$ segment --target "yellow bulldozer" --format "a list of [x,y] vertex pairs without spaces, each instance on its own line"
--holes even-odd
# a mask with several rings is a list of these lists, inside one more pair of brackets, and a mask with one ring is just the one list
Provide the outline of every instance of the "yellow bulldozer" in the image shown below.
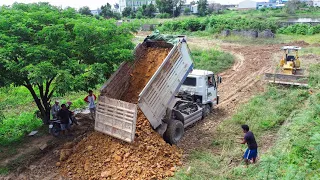
[[284,54],[281,60],[280,60],[278,68],[275,69],[274,73],[265,73],[265,80],[271,83],[287,85],[305,86],[306,88],[308,85],[308,80],[306,76],[304,76],[304,70],[300,67],[301,64],[298,53],[301,48],[302,47],[294,46],[283,46],[281,49],[283,50]]

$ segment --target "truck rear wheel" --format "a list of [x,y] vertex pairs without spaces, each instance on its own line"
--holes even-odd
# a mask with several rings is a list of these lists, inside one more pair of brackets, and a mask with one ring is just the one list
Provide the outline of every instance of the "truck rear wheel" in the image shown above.
[[179,140],[183,137],[184,131],[184,127],[182,122],[178,120],[172,120],[168,125],[168,127],[164,135],[164,138],[166,142],[172,145],[175,144],[177,144]]

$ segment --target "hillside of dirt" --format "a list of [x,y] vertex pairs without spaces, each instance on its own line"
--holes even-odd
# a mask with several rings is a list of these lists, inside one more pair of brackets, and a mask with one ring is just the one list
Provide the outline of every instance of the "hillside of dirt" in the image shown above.
[[[75,179],[158,179],[173,176],[177,165],[181,165],[182,151],[175,146],[168,145],[151,127],[143,113],[139,110],[137,123],[136,136],[134,143],[130,144],[103,134],[98,132],[93,132],[81,141],[72,149],[73,153],[66,161],[62,163],[61,171],[63,175]],[[137,103],[139,94],[170,51],[168,48],[147,48],[139,60],[139,65],[135,66],[128,90],[121,99],[128,102]],[[66,148],[60,152],[68,151]]]

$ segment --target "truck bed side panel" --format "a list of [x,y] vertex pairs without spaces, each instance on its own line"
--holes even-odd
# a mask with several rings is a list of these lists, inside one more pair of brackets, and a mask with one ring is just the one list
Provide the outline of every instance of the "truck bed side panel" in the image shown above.
[[139,96],[139,100],[138,105],[147,118],[151,124],[153,128],[157,128],[162,122],[161,121],[165,116],[168,105],[175,96],[188,74],[192,70],[193,65],[189,50],[186,43],[182,42],[177,45],[172,49],[167,57],[150,80]]

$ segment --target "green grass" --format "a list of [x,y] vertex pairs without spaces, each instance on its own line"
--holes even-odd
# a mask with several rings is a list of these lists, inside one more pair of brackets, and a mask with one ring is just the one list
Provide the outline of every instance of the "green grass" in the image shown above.
[[191,52],[193,58],[194,64],[196,69],[202,69],[212,71],[215,73],[218,73],[230,68],[234,61],[234,58],[231,54],[213,49],[205,50],[196,49],[192,49]]
[[320,47],[305,47],[307,48],[302,48],[300,51],[299,55],[301,56],[302,55],[307,55],[311,54],[312,55],[316,55],[320,56]]
[[[281,125],[290,117],[296,117],[299,111],[298,111],[303,105],[309,95],[307,89],[282,88],[270,87],[266,92],[253,98],[247,103],[242,106],[233,117],[222,122],[218,127],[212,141],[210,148],[197,150],[190,157],[188,165],[178,172],[173,179],[243,179],[247,179],[246,175],[249,171],[242,167],[241,163],[242,159],[241,158],[246,147],[238,143],[237,137],[244,137],[241,128],[241,124],[248,124],[250,128],[255,134],[258,144],[261,146],[266,135],[272,134],[281,128]],[[187,172],[189,165],[192,169],[188,172]],[[213,149],[216,153],[212,153]],[[250,167],[255,169],[255,166]]]
[[[189,158],[187,165],[177,172],[173,179],[184,179],[188,180],[207,179],[320,179],[320,77],[320,64],[315,64],[310,67],[310,77],[309,84],[314,91],[311,95],[308,89],[303,89],[288,87],[274,87],[270,86],[265,93],[256,96],[239,108],[235,115],[231,118],[222,122],[216,130],[209,148],[201,148],[193,152]],[[258,164],[245,168],[242,161],[242,156],[247,146],[240,144],[236,137],[244,137],[241,128],[241,124],[248,124],[255,135],[259,148],[259,159]],[[274,138],[268,139],[270,135]]]
[[[9,87],[4,87],[0,88],[0,144],[3,146],[7,146],[15,142],[19,142],[25,135],[33,130],[35,130],[42,126],[42,121],[39,119],[37,119],[34,113],[37,109],[32,97],[28,90],[24,87],[17,87],[11,86]],[[56,93],[52,99],[52,103],[55,100],[59,100],[60,104],[65,103],[69,101],[73,102],[72,109],[81,109],[86,107],[88,105],[82,100],[88,93],[83,91],[81,92],[75,92],[69,93],[60,98]]]
[[0,167],[0,175],[5,175],[9,174],[9,168],[5,167]]

